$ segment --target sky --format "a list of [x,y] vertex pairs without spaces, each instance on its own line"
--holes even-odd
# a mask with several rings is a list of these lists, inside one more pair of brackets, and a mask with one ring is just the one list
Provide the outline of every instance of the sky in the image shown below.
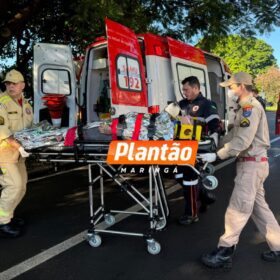
[[277,60],[279,69],[280,67],[280,27],[274,29],[276,30],[268,34],[260,36],[258,36],[258,38],[263,39],[267,44],[271,45],[274,50],[274,56]]

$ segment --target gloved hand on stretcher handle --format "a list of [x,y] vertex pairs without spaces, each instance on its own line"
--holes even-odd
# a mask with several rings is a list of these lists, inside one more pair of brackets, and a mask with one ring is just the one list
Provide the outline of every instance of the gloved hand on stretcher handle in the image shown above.
[[211,163],[216,161],[217,157],[216,153],[205,153],[203,154],[198,154],[197,157],[199,160],[200,158],[202,162],[207,162]]
[[30,153],[26,152],[24,148],[21,146],[18,148],[18,150],[23,158],[29,157],[30,155]]
[[29,157],[30,153],[26,152],[23,146],[15,139],[13,138],[15,137],[11,136],[6,139],[6,140],[9,144],[18,150],[20,154],[23,158]]

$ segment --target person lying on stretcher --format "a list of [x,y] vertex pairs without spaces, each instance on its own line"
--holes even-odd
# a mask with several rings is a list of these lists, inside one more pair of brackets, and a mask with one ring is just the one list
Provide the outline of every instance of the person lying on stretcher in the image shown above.
[[[115,134],[116,139],[148,140],[156,140],[160,139],[169,140],[175,139],[200,140],[202,132],[202,125],[196,123],[196,120],[190,116],[184,115],[179,116],[181,111],[179,106],[175,102],[166,107],[164,111],[159,114],[143,114],[131,113],[121,116],[114,124],[114,120],[111,125],[108,123],[103,123],[98,129],[100,133],[111,135]],[[184,197],[186,197],[190,189],[190,186],[185,187],[184,182],[189,173],[193,171],[195,178],[191,181],[197,181],[196,184],[199,191],[195,199],[199,199],[201,207],[200,210],[205,212],[208,206],[215,201],[215,197],[214,193],[202,187],[198,188],[202,179],[201,173],[204,165],[203,160],[200,160],[198,154],[198,163],[194,167],[188,166],[178,166],[178,174],[175,175],[175,179],[182,185],[183,189]],[[204,148],[206,153],[211,151]],[[212,146],[208,146],[208,148],[212,148]],[[186,200],[186,204],[188,204],[188,200]],[[215,145],[214,143],[214,149],[216,149]]]
[[[98,128],[98,130],[101,134],[112,135],[112,139],[135,140],[160,140],[158,139],[167,140],[177,139],[186,140],[195,140],[200,141],[202,132],[204,127],[199,120],[190,116],[182,114],[180,108],[177,103],[171,103],[165,108],[163,112],[155,114],[141,114],[133,112],[122,115],[117,119],[115,119],[111,122],[103,122]],[[216,133],[213,138],[217,147],[218,138]]]
[[142,114],[131,112],[121,116],[117,119],[113,119],[111,123],[103,123],[98,127],[99,132],[105,134],[112,135],[112,139],[137,140],[172,140],[174,136],[174,124],[170,116],[167,112],[163,111],[163,112],[156,114],[147,114],[149,113]]

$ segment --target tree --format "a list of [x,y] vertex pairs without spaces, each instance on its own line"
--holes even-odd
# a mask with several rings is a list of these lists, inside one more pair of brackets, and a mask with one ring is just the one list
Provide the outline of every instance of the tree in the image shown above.
[[266,101],[268,102],[272,102],[273,104],[277,104],[280,93],[280,71],[279,69],[275,67],[270,67],[265,73],[258,75],[256,79],[255,78],[255,82],[259,90],[264,92],[265,93]]
[[5,0],[1,0],[1,10],[7,12],[1,14],[0,29],[0,47],[4,47],[11,40],[13,36],[19,36],[33,16],[33,15],[38,13],[39,9],[40,11],[44,5],[44,0],[22,1],[13,1]]
[[150,7],[142,5],[142,1],[136,0],[125,0],[121,1],[113,0],[102,0],[98,1],[88,0],[54,0],[50,1],[34,0],[21,0],[17,1],[11,0],[1,0],[1,7],[5,6],[7,12],[0,19],[0,53],[2,61],[0,61],[0,73],[8,70],[3,59],[7,59],[16,58],[14,67],[24,73],[31,88],[31,71],[33,51],[33,45],[37,42],[59,43],[71,45],[74,55],[83,53],[86,46],[91,43],[97,37],[105,35],[104,19],[107,17],[132,27],[136,32],[146,31],[148,26],[150,26],[154,18],[150,11]]
[[4,1],[2,0],[0,5],[5,4],[7,12],[0,20],[0,54],[2,59],[16,57],[16,67],[25,73],[31,65],[33,52],[32,48],[35,42],[44,42],[69,44],[73,49],[74,54],[78,54],[84,52],[84,48],[97,37],[105,35],[104,20],[107,17],[120,22],[133,28],[138,32],[147,31],[154,18],[150,11],[148,6],[142,5],[142,1],[134,0],[125,0],[121,1],[111,0],[102,0],[98,1],[86,0],[58,0],[46,1],[38,0]]
[[211,52],[223,58],[230,68],[233,73],[241,71],[247,72],[251,74],[255,77],[259,74],[264,73],[272,66],[276,66],[276,60],[273,54],[273,48],[262,40],[250,37],[251,38],[247,38],[237,35],[231,35],[222,39],[217,42],[215,47],[211,49]]
[[[253,35],[257,31],[261,33],[271,30],[274,25],[280,25],[280,2],[275,0],[242,0],[238,1],[220,0],[125,0],[121,1],[115,0],[53,0],[49,1],[39,0],[1,0],[1,10],[6,12],[0,17],[0,51],[14,37],[18,37],[25,30],[31,27],[35,31],[51,35],[61,35],[62,39],[71,30],[73,35],[86,34],[90,31],[98,32],[103,24],[104,17],[107,16],[131,27],[140,32],[144,32],[152,29],[162,34],[168,34],[185,41],[199,34],[203,39],[203,45],[206,50],[220,37],[229,34],[233,30],[244,35]],[[58,33],[50,32],[50,27],[55,29]],[[49,23],[48,28],[44,30],[44,23]]]
[[104,24],[104,18],[108,17],[134,29],[137,33],[146,32],[152,32],[173,37],[187,42],[195,35],[203,38],[201,45],[206,50],[210,50],[218,39],[228,34],[233,30],[244,35],[252,35],[258,32],[268,32],[276,25],[280,25],[280,2],[275,0],[242,0],[238,1],[228,0],[124,0],[101,0],[97,1],[91,0],[0,0],[2,14],[0,18],[0,54],[1,58],[13,57],[17,56],[16,66],[24,72],[31,64],[33,42],[48,42],[70,44],[76,53],[82,52],[85,46],[93,41],[95,37],[105,35]]

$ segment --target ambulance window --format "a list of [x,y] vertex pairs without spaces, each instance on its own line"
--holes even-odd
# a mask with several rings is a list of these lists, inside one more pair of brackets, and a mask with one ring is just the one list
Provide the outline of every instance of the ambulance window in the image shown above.
[[179,89],[183,97],[181,81],[190,76],[195,76],[199,79],[200,83],[200,88],[201,92],[205,97],[207,92],[206,87],[206,80],[205,71],[202,69],[191,66],[178,63],[177,64],[177,72],[179,85]]
[[65,70],[55,69],[47,69],[42,72],[41,80],[42,90],[43,94],[57,94],[70,95],[71,93],[70,79],[70,75],[69,71]]
[[117,64],[116,62],[117,70],[117,82],[118,86],[120,89],[124,89],[128,91],[142,91],[142,85],[140,73],[140,68],[139,63],[137,59],[126,56],[121,55],[117,57]]

